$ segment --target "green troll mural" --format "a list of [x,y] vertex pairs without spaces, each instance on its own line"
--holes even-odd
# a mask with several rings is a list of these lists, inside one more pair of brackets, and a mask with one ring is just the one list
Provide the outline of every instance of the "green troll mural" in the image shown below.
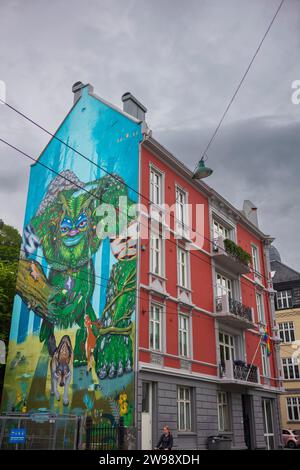
[[[74,350],[74,366],[87,366],[87,371],[91,370],[93,357],[97,376],[101,379],[118,377],[133,370],[132,324],[132,315],[135,309],[136,269],[136,219],[128,216],[130,223],[124,234],[120,234],[121,224],[121,215],[118,211],[120,195],[127,197],[127,187],[117,175],[105,176],[87,184],[82,183],[71,170],[66,170],[53,179],[35,215],[31,220],[24,233],[23,251],[26,255],[20,263],[17,285],[17,292],[33,311],[42,318],[39,340],[47,345],[51,357],[56,349],[55,328],[62,330],[77,326]],[[103,240],[108,234],[109,210],[99,210],[100,204],[108,204],[116,209],[116,236],[110,239],[111,250],[116,259],[111,269],[106,290],[106,303],[102,312],[95,312],[92,305],[95,284],[103,285],[103,279],[95,274],[94,256],[100,248]],[[38,259],[31,259],[40,247],[47,264],[47,272]],[[134,203],[128,200],[127,212]]]

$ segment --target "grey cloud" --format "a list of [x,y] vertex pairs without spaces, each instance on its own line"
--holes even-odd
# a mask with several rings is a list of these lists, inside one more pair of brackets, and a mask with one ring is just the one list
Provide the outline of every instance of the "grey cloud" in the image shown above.
[[[122,93],[132,91],[149,109],[147,119],[156,137],[190,167],[194,167],[257,46],[278,4],[279,0],[168,0],[91,0],[87,2],[76,0],[26,0],[1,1],[0,30],[0,79],[6,82],[8,100],[51,131],[55,130],[72,104],[71,85],[78,80],[92,83],[99,95],[119,106]],[[251,198],[259,207],[262,228],[276,237],[284,259],[299,270],[300,258],[297,251],[299,200],[298,180],[299,170],[299,107],[291,103],[291,82],[299,78],[300,22],[300,4],[298,0],[287,0],[284,5],[268,36],[209,153],[209,163],[215,170],[208,182],[239,208],[244,198]],[[28,182],[29,163],[0,144],[0,201],[0,216],[21,229]],[[0,105],[0,135],[34,156],[38,156],[48,137]]]

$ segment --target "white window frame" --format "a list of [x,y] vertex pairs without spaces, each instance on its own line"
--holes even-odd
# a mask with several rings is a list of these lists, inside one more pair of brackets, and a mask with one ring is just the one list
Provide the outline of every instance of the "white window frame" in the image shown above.
[[262,368],[262,373],[263,377],[270,378],[270,362],[269,358],[267,354],[267,347],[265,344],[261,344],[261,350]]
[[230,410],[229,406],[228,393],[219,391],[217,395],[218,418],[218,428],[219,432],[230,432],[231,430]]
[[[192,424],[191,419],[192,415],[191,411],[192,403],[192,391],[190,387],[177,386],[177,404],[178,426],[178,431],[188,432],[192,430]],[[184,411],[181,414],[181,408]],[[183,419],[181,419],[181,415],[183,415]],[[181,397],[181,390],[183,393]]]
[[276,302],[277,310],[289,309],[292,308],[292,291],[288,289],[287,290],[279,291],[276,294]]
[[260,283],[261,281],[261,268],[260,263],[259,250],[257,246],[253,244],[251,244],[252,261],[253,265],[254,277],[255,280]]
[[282,357],[282,362],[283,378],[285,381],[288,380],[295,380],[299,381],[300,379],[300,370],[298,360],[297,358],[287,357],[283,358]]
[[220,237],[221,237],[224,239],[230,239],[230,234],[231,230],[223,224],[218,221],[219,220],[213,219],[213,238],[214,240]]
[[164,275],[164,244],[162,235],[152,232],[150,235],[150,270],[152,274],[163,277]]
[[233,298],[233,283],[232,279],[229,278],[218,272],[216,272],[216,291],[217,297],[222,297],[223,295],[227,295],[228,297]]
[[163,204],[163,173],[154,167],[155,166],[150,165],[150,199],[151,203],[157,205],[155,206],[159,206]]
[[256,292],[256,304],[257,308],[258,322],[262,324],[266,324],[265,311],[264,307],[264,303],[263,294],[260,292]]
[[289,421],[300,422],[300,398],[299,396],[295,397],[291,396],[292,397],[286,397],[287,414],[288,420]]
[[[267,450],[274,448],[275,444],[274,439],[275,441],[274,428],[273,407],[271,399],[262,398],[263,419],[264,421],[264,433],[265,441],[267,446]],[[270,406],[271,416],[271,425],[272,429],[268,429],[267,412],[267,402]],[[273,448],[270,444],[270,438],[272,438],[273,442]]]
[[[162,351],[162,333],[163,327],[162,329],[163,305],[151,301],[150,307],[149,322],[149,349],[156,351]],[[158,345],[155,338],[158,330]],[[158,312],[158,320],[156,314],[154,317],[154,313],[157,314]],[[159,327],[156,330],[156,324]]]
[[[178,246],[177,253],[178,277],[178,285],[183,288],[185,289],[189,289],[190,285],[189,264],[189,252],[184,249]],[[185,261],[183,264],[182,259],[183,261],[182,255],[184,255],[184,259]]]
[[282,322],[278,323],[279,333],[282,342],[285,343],[290,343],[294,341],[295,341],[295,328],[293,320],[288,322]]
[[[235,337],[235,336],[225,331],[219,331],[218,340],[219,347],[220,361],[221,359],[221,351],[223,348],[224,352],[224,360],[230,360],[232,363],[235,359],[236,352]],[[226,338],[228,338],[228,341],[226,341]],[[225,358],[228,357],[228,359]],[[222,340],[221,338],[222,335]]]
[[188,218],[187,203],[188,196],[187,192],[180,187],[181,186],[176,185],[175,194],[175,218],[176,218],[175,222],[176,232],[182,235],[187,235],[188,222]]
[[190,319],[188,315],[181,313],[179,313],[178,320],[178,339],[179,343],[178,345],[179,355],[186,358],[190,357]]

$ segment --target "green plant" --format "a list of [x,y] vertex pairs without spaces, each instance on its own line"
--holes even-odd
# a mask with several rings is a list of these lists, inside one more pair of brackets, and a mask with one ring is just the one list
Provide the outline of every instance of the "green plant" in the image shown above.
[[233,241],[229,239],[225,239],[224,241],[224,245],[226,253],[234,257],[240,262],[245,265],[249,265],[251,261],[251,256],[249,253],[239,246]]

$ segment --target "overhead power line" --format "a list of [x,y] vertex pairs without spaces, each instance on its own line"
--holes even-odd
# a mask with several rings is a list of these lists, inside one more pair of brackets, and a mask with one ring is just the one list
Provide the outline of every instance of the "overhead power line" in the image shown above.
[[[57,174],[57,172],[43,163],[39,160],[29,155],[16,147],[5,140],[1,138],[0,137],[0,142],[4,143],[4,144],[18,152],[21,155],[28,158],[33,161],[45,167],[50,171],[55,172],[53,173]],[[205,259],[198,256],[192,251],[190,251],[190,254],[200,261],[204,262],[210,266],[211,268],[211,263],[206,260]],[[173,239],[169,239],[167,240],[176,246],[177,249],[177,243],[172,240]],[[242,284],[248,288],[250,286],[240,279],[241,284]],[[82,190],[88,192],[85,188],[79,185],[75,185],[77,186]],[[91,193],[95,198],[100,200],[101,202],[101,198],[98,197]],[[268,278],[262,274],[260,275],[268,281]],[[68,181],[72,181],[60,175],[58,176],[60,176]],[[141,222],[140,223],[146,227],[148,227],[146,225]]]
[[220,119],[219,122],[202,154],[202,157],[205,158],[208,150],[216,136],[228,112],[238,93],[247,75],[250,70],[253,63],[261,48],[263,43],[267,36],[280,10],[285,0],[281,0],[281,1],[271,21],[260,42],[252,58],[235,91]]

